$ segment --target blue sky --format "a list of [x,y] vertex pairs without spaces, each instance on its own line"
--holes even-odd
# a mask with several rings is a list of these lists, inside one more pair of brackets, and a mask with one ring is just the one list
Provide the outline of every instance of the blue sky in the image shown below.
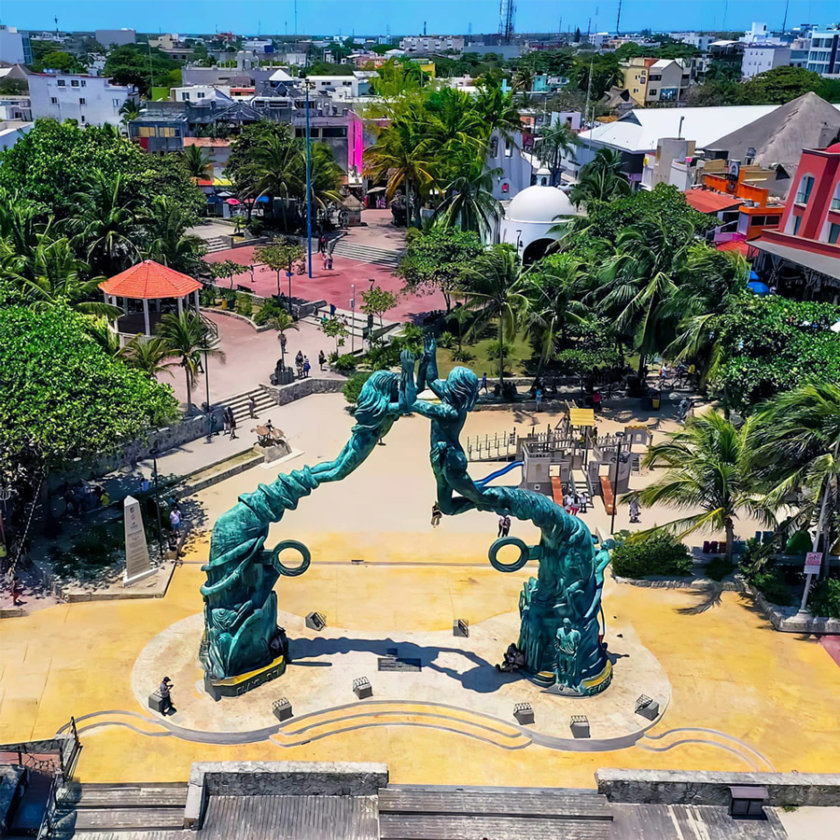
[[[53,16],[58,15],[60,29],[84,29],[129,27],[142,31],[207,32],[230,30],[248,34],[294,32],[294,0],[0,0],[0,23],[26,28],[54,28]],[[388,25],[393,34],[420,34],[425,19],[429,33],[466,32],[471,23],[473,33],[498,30],[499,0],[297,0],[298,33],[327,34],[384,34]],[[786,0],[696,0],[684,3],[673,0],[623,0],[622,29],[746,29],[753,20],[766,22],[770,28],[781,28]],[[563,18],[563,29],[579,27],[585,31],[591,14],[593,31],[614,30],[618,0],[517,0],[516,31],[555,31]],[[789,0],[788,24],[840,22],[840,0]]]

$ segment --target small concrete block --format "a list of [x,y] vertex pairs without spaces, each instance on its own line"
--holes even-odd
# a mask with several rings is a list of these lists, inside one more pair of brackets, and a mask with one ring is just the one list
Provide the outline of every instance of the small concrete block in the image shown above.
[[652,721],[658,717],[659,713],[659,703],[646,695],[640,695],[635,704],[635,713],[640,715]]
[[353,690],[359,700],[370,697],[373,695],[372,686],[367,677],[361,677],[353,680]]
[[158,692],[154,692],[148,696],[148,705],[150,709],[158,713],[162,714],[162,710],[163,698]]
[[273,713],[278,720],[279,721],[287,720],[293,716],[292,707],[291,702],[286,698],[284,697],[279,700],[274,702],[272,707]]
[[590,738],[590,728],[588,718],[584,715],[572,715],[570,718],[570,726],[572,734],[574,738]]
[[456,619],[453,623],[453,636],[467,638],[469,637],[469,622],[463,619]]
[[306,616],[305,621],[306,627],[319,632],[326,627],[326,619],[324,615],[318,612],[311,612]]
[[513,716],[520,725],[525,725],[534,724],[535,718],[533,709],[530,703],[519,703],[514,706]]

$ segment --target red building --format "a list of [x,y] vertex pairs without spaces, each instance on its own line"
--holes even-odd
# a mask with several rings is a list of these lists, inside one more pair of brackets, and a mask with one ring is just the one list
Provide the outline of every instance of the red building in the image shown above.
[[782,292],[803,298],[840,301],[840,142],[822,150],[805,150],[801,157],[785,207],[778,230],[764,230],[759,238],[749,243],[751,255],[755,257],[754,266],[762,280]]

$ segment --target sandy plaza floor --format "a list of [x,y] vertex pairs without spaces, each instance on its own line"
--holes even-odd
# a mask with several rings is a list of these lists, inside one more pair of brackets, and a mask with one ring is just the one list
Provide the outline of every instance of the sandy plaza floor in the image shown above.
[[[272,529],[268,544],[282,536],[302,540],[312,549],[313,564],[303,576],[279,580],[280,623],[288,628],[296,661],[283,676],[246,696],[213,703],[203,695],[196,653],[201,630],[201,584],[212,522],[243,493],[274,477],[272,469],[257,467],[205,490],[195,498],[197,532],[163,599],[60,604],[0,623],[0,743],[50,736],[75,715],[83,747],[78,767],[81,781],[184,780],[193,760],[266,759],[385,761],[395,783],[591,786],[598,767],[624,767],[831,772],[838,751],[840,669],[816,639],[775,633],[748,600],[735,593],[633,587],[608,578],[603,599],[607,641],[614,654],[615,683],[602,695],[584,700],[540,695],[531,685],[491,671],[516,631],[518,592],[535,567],[500,575],[486,560],[497,527],[493,514],[470,513],[429,526],[435,484],[428,463],[428,427],[420,416],[401,419],[366,463],[343,483],[323,486]],[[278,420],[301,455],[281,468],[285,471],[334,456],[353,426],[340,395],[314,396],[278,410]],[[474,413],[468,420],[465,436],[547,424],[557,416],[495,411]],[[143,703],[165,673],[174,677],[176,714],[163,720]],[[419,674],[378,675],[374,658],[394,648],[423,662]],[[632,701],[641,692],[661,699],[661,716],[652,723],[632,713]],[[590,717],[593,738],[584,746],[570,737],[567,716],[582,713]],[[510,711],[522,698],[535,705],[535,726],[519,727]],[[281,725],[271,716],[271,702],[284,695],[294,704],[295,716]],[[357,702],[349,686],[362,674],[372,678],[374,697]],[[321,634],[305,629],[302,617],[317,609],[329,622]],[[610,529],[600,501],[585,517],[591,529]],[[454,638],[451,624],[460,617],[470,622],[470,639]],[[512,533],[533,543],[537,531],[516,520]],[[644,510],[643,525],[665,521],[666,511]],[[606,415],[603,429],[620,428],[629,418]],[[472,464],[475,478],[491,473],[494,464]],[[627,508],[619,508],[617,527],[627,527]],[[742,521],[738,532],[749,537],[754,524]]]

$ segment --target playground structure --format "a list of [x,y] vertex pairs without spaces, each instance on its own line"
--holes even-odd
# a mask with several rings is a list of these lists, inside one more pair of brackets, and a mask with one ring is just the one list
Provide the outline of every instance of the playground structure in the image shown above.
[[[513,431],[475,437],[466,442],[467,454],[471,461],[507,460],[513,458],[511,463],[476,482],[479,486],[483,486],[521,467],[521,478],[518,487],[551,496],[561,506],[566,495],[587,492],[590,498],[601,496],[608,514],[613,512],[614,496],[628,492],[631,473],[640,473],[643,451],[651,442],[651,431],[645,426],[626,426],[622,433],[598,436],[593,413],[574,415],[582,410],[573,408],[554,426],[522,436]],[[585,421],[573,424],[573,419]]]

